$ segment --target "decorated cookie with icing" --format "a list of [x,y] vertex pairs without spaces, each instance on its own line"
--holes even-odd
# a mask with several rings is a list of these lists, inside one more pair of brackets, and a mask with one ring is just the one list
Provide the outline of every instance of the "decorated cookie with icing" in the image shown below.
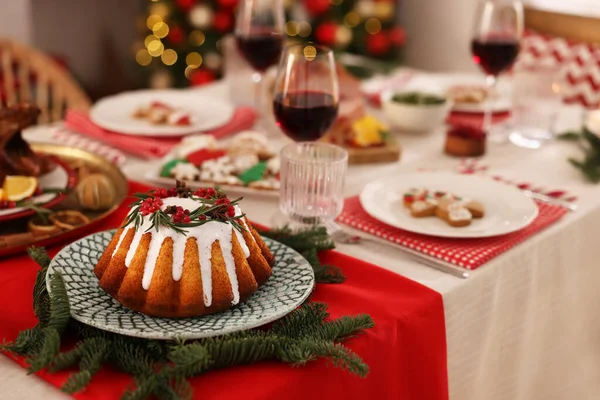
[[273,157],[274,153],[270,148],[268,138],[262,133],[254,131],[243,131],[234,137],[228,147],[228,154],[232,156],[237,156],[241,154],[253,154],[259,157],[260,160],[267,160]]
[[469,201],[464,201],[464,207],[472,214],[473,218],[479,219],[484,217],[485,213],[485,206],[480,202],[472,200],[467,200]]
[[171,169],[171,174],[175,179],[183,181],[194,181],[198,180],[200,176],[200,172],[193,164],[187,163],[180,163],[176,165]]
[[423,201],[427,198],[428,192],[426,189],[416,188],[411,188],[410,190],[405,193],[404,192],[403,199],[404,205],[409,208],[412,204],[413,202],[418,201]]
[[251,182],[248,186],[255,189],[262,190],[278,190],[280,187],[280,181],[274,178],[270,178],[268,179],[267,179]]
[[448,216],[446,222],[452,226],[457,227],[462,227],[470,225],[472,221],[473,217],[469,210],[462,205],[463,204],[456,202],[458,203],[451,204],[448,208]]
[[412,216],[416,218],[420,218],[429,217],[433,216],[435,214],[436,206],[432,203],[428,201],[424,200],[418,200],[413,202],[410,206],[410,211]]

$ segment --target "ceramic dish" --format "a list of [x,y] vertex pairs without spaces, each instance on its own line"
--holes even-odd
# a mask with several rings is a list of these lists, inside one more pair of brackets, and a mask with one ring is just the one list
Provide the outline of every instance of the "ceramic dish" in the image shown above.
[[[532,199],[526,196],[518,188],[488,178],[471,175],[464,175],[447,172],[416,172],[400,174],[368,184],[360,195],[361,204],[367,213],[374,218],[391,226],[415,233],[433,236],[455,238],[477,238],[497,236],[520,230],[532,223],[538,214],[538,207]],[[452,227],[439,218],[414,218],[403,204],[403,195],[413,188],[425,188],[432,191],[443,191],[481,202],[485,207],[485,217],[473,221],[471,225],[464,227]]]
[[112,183],[114,190],[114,195],[111,202],[107,206],[97,210],[90,210],[83,207],[78,201],[73,190],[69,196],[63,197],[60,202],[50,207],[54,211],[74,211],[83,215],[87,222],[72,229],[63,226],[59,229],[54,229],[45,234],[37,232],[33,233],[29,225],[32,219],[36,218],[33,211],[21,218],[0,224],[0,257],[3,257],[23,252],[30,246],[46,246],[67,241],[80,236],[114,212],[125,199],[128,192],[128,184],[127,180],[118,167],[98,155],[79,149],[65,146],[41,144],[32,144],[33,151],[51,155],[59,159],[70,170],[79,177],[88,176],[92,174],[99,174],[104,176]]
[[[90,111],[90,117],[94,123],[108,130],[131,135],[156,136],[181,136],[218,128],[229,122],[233,116],[235,111],[233,104],[217,98],[211,98],[200,95],[190,90],[142,90],[122,93],[102,99],[95,104]],[[159,101],[173,108],[181,108],[190,114],[192,121],[190,125],[181,126],[163,125],[154,125],[145,119],[137,119],[132,116],[138,108],[145,107],[155,101]]]
[[114,230],[94,234],[79,240],[60,251],[52,261],[48,269],[46,283],[50,292],[50,277],[55,273],[60,273],[65,283],[71,307],[71,314],[74,319],[96,328],[120,334],[149,339],[196,339],[217,336],[258,327],[278,319],[290,313],[305,301],[313,290],[315,283],[313,268],[299,253],[284,245],[267,238],[263,238],[275,256],[276,261],[273,267],[273,274],[263,286],[246,301],[225,312],[192,318],[175,319],[151,317],[125,308],[99,287],[97,278],[93,272],[94,266],[114,235]]

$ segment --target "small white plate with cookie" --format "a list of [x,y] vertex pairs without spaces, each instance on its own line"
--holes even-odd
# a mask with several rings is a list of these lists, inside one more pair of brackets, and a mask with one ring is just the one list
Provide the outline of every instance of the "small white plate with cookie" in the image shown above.
[[417,172],[404,173],[370,183],[364,189],[360,195],[360,201],[365,211],[374,218],[391,226],[415,233],[439,237],[458,238],[479,238],[497,236],[521,230],[531,224],[538,215],[538,207],[532,199],[526,196],[516,187],[487,178],[473,175],[462,175],[449,172]]
[[126,92],[104,98],[95,103],[90,112],[90,118],[96,124],[105,129],[123,134],[162,137],[177,137],[201,132],[218,128],[228,123],[233,117],[235,110],[233,104],[221,99],[204,96],[192,90],[143,90]]

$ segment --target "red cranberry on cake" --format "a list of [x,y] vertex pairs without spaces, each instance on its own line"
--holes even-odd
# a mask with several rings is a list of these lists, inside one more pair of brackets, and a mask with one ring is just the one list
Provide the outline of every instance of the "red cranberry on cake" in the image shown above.
[[475,157],[483,155],[485,153],[486,143],[486,132],[478,128],[463,126],[455,126],[448,129],[445,147],[445,152],[450,155],[461,157]]

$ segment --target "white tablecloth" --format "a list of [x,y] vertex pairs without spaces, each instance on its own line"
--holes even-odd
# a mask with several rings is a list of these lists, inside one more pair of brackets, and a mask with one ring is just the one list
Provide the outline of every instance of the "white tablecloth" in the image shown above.
[[[359,245],[340,245],[339,250],[408,277],[441,293],[444,301],[448,350],[449,397],[453,400],[563,400],[568,399],[591,400],[600,398],[600,318],[595,315],[600,308],[600,292],[596,289],[600,279],[600,245],[596,244],[600,225],[600,187],[583,183],[580,174],[565,161],[569,155],[579,155],[572,144],[556,142],[540,150],[523,150],[510,145],[491,145],[485,160],[492,173],[551,188],[567,190],[579,197],[579,210],[565,216],[562,220],[474,272],[468,280],[462,280],[426,267],[410,259],[390,246],[365,242]],[[434,168],[454,168],[459,160],[442,155],[444,136],[442,130],[426,135],[399,135],[404,154],[401,163],[384,165],[350,166],[346,191],[348,195],[358,194],[365,183],[379,176],[390,176],[399,172],[425,167]],[[26,376],[23,370],[4,357],[0,357],[0,399],[61,398],[62,394],[34,377]],[[246,195],[243,208],[253,220],[268,225],[277,207],[277,201]],[[142,179],[148,168],[147,163],[131,158],[125,167],[126,174],[134,179]],[[561,126],[578,126],[580,114],[578,110],[564,109]],[[228,92],[223,83],[201,89],[208,94],[225,97]]]

